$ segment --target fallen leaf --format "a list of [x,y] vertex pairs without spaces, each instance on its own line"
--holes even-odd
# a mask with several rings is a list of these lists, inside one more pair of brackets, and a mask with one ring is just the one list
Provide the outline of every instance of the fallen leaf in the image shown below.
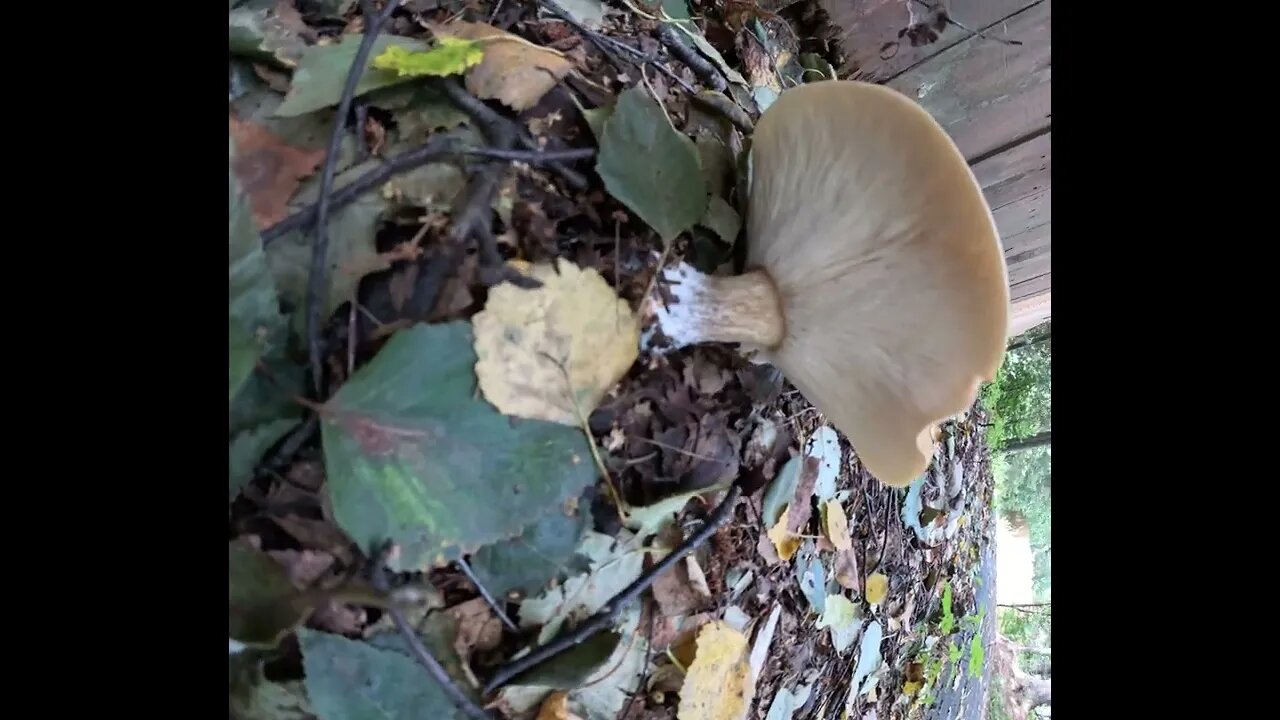
[[439,130],[448,130],[468,122],[470,118],[450,102],[446,97],[429,87],[410,86],[405,88],[395,88],[394,91],[405,93],[407,98],[403,108],[397,111],[394,116],[400,140],[404,145],[419,146],[425,143],[431,134]]
[[833,574],[838,584],[847,589],[859,591],[860,576],[857,552],[852,550],[836,554],[833,570]]
[[858,607],[842,594],[833,594],[826,598],[824,611],[817,621],[816,627],[820,629],[827,628],[831,629],[832,643],[837,653],[843,653],[852,643],[857,636],[860,627]]
[[563,691],[556,691],[547,696],[540,707],[537,720],[579,720],[576,715],[569,712],[567,701],[569,695]]
[[872,620],[863,631],[859,652],[859,657],[850,686],[849,703],[858,695],[865,694],[875,685],[869,681],[874,679],[873,673],[878,670],[883,661],[880,646],[883,636],[883,631],[879,622]]
[[888,591],[888,578],[884,574],[877,572],[867,577],[867,586],[865,596],[868,603],[873,605],[877,605],[883,602]]
[[530,290],[506,283],[491,289],[485,309],[474,316],[477,362],[475,370],[483,396],[506,415],[543,420],[579,427],[590,414],[607,391],[626,373],[638,354],[639,327],[626,302],[619,298],[595,269],[584,269],[559,260],[557,265],[533,265],[526,274],[542,282],[542,287]]
[[755,690],[747,650],[747,637],[720,620],[704,624],[698,633],[696,657],[690,666],[680,693],[680,700],[677,710],[677,720],[739,720],[744,717],[751,706]]
[[750,682],[754,685],[763,671],[773,640],[782,609],[782,604],[774,604],[768,618],[758,633],[751,650],[749,661],[750,671]]
[[634,506],[629,508],[625,524],[641,538],[656,534],[674,522],[679,512],[683,510],[691,499],[728,487],[726,486],[714,486],[672,496],[647,506]]
[[229,10],[229,50],[230,54],[271,61],[283,67],[295,67],[307,46],[307,41],[314,37],[314,32],[306,25],[298,11],[290,0],[247,0]]
[[671,616],[688,614],[698,610],[708,599],[694,587],[690,579],[686,563],[680,562],[674,567],[659,575],[652,586],[653,595],[663,615]]
[[702,219],[707,207],[707,195],[694,142],[673,127],[661,107],[639,84],[619,94],[614,111],[605,124],[596,166],[608,192],[634,212],[669,244],[680,234]]
[[636,546],[631,533],[624,531],[616,538],[589,530],[576,552],[588,561],[588,573],[572,576],[562,584],[548,589],[540,595],[528,599],[521,605],[520,626],[526,628],[542,626],[537,640],[541,644],[553,638],[567,620],[587,617],[602,608],[606,602],[641,575],[646,549]]
[[242,538],[228,542],[229,556],[229,637],[248,646],[267,648],[274,647],[280,639],[305,619],[310,610],[310,604],[290,581],[283,567]]
[[802,538],[790,532],[787,527],[787,514],[784,513],[779,519],[775,526],[769,530],[768,537],[772,542],[780,560],[785,562],[790,560],[800,546]]
[[229,130],[236,143],[236,151],[232,161],[232,167],[244,190],[248,193],[253,209],[253,218],[259,230],[264,229],[284,219],[289,213],[288,203],[303,179],[312,174],[323,160],[326,153],[322,150],[303,150],[292,147],[260,125],[244,121],[229,115]]
[[732,205],[719,196],[711,195],[709,199],[705,214],[699,223],[714,232],[727,243],[734,243],[742,226],[741,218]]
[[514,681],[524,685],[574,690],[589,684],[603,671],[608,671],[607,661],[613,656],[623,638],[618,632],[604,631],[595,634],[549,660],[519,675]]
[[848,528],[848,521],[841,503],[833,498],[824,504],[823,525],[824,533],[838,551],[847,552],[853,550]]
[[785,513],[787,530],[794,534],[802,534],[812,515],[812,499],[816,482],[819,476],[819,462],[816,458],[806,455],[801,461],[794,494],[790,500],[787,513]]
[[[285,117],[299,116],[338,104],[350,69],[362,40],[362,34],[354,33],[343,36],[337,43],[309,47],[303,53],[294,72],[290,89],[275,115]],[[392,72],[367,66],[357,85],[354,97],[359,97],[375,90],[411,81],[413,77],[404,77]],[[410,51],[424,51],[430,48],[425,42],[409,38],[383,34],[374,41],[368,62],[380,55],[390,46],[395,45]]]
[[301,680],[274,682],[267,679],[263,670],[263,661],[257,654],[247,652],[233,655],[229,658],[229,698],[230,716],[238,720],[309,720],[314,717]]
[[390,539],[399,546],[394,569],[421,569],[521,532],[526,518],[551,511],[595,481],[596,475],[582,431],[536,420],[513,422],[475,394],[473,338],[466,322],[418,326],[398,331],[369,363],[356,372],[321,410],[323,447],[329,478],[327,487],[336,520],[362,548]]
[[780,689],[770,705],[765,720],[791,720],[795,712],[801,708],[808,700],[812,689],[812,685],[803,685],[793,692],[785,688]]
[[797,562],[795,568],[801,591],[815,612],[821,614],[825,609],[826,591],[826,579],[825,568],[816,552],[811,552],[811,548],[806,547],[801,553],[801,560]]
[[[249,377],[246,367],[250,368],[264,355],[283,344],[284,319],[280,314],[276,286],[270,273],[260,236],[250,216],[249,202],[233,169],[229,168],[229,318],[233,342],[230,348],[229,365],[237,369],[230,378],[229,395],[235,397]],[[229,139],[229,159],[238,155],[239,145],[232,135]]]
[[830,426],[825,425],[818,428],[806,443],[805,455],[817,460],[817,475],[814,481],[814,493],[820,504],[828,501],[836,495],[839,472],[842,459],[842,452],[836,431]]
[[[459,717],[450,698],[443,692],[439,683],[424,680],[422,666],[409,654],[330,634],[303,628],[298,632],[305,677],[304,682],[315,714],[321,718],[377,718],[381,720],[411,720],[422,717],[424,708],[443,709],[442,719]],[[390,634],[398,641],[398,634]]]
[[523,111],[533,106],[573,68],[572,62],[554,50],[536,45],[515,35],[505,32],[485,23],[458,21],[445,25],[432,28],[438,38],[450,36],[464,40],[483,41],[484,56],[481,62],[468,70],[465,79],[467,89],[480,98],[496,99],[516,111]]
[[558,4],[574,19],[586,27],[594,29],[600,28],[604,17],[604,9],[602,0],[562,0]]
[[229,442],[229,501],[234,499],[245,485],[252,479],[254,470],[264,453],[273,446],[298,424],[293,418],[269,422],[237,433]]
[[541,590],[552,578],[557,576],[568,562],[586,531],[592,524],[589,503],[580,501],[572,513],[559,509],[553,509],[545,513],[535,522],[525,527],[521,536],[487,545],[471,555],[470,564],[475,575],[495,597],[504,597],[515,591],[522,598]]
[[903,693],[909,696],[915,695],[923,686],[923,681],[906,681],[903,685]]
[[573,688],[553,687],[531,683],[512,682],[501,689],[491,707],[495,707],[506,717],[527,717],[555,690],[567,690],[569,711],[587,720],[618,720],[624,705],[639,689],[640,680],[647,664],[649,651],[644,631],[640,624],[640,611],[633,606],[625,610],[611,635],[619,639],[614,652],[599,665],[600,670],[591,674],[586,681]]
[[477,651],[486,651],[495,648],[502,641],[503,625],[483,597],[477,597],[450,608],[446,611],[456,624],[457,629],[453,647],[463,664],[469,663],[471,655]]
[[466,177],[462,170],[451,162],[428,163],[390,179],[382,187],[383,198],[423,208],[427,212],[451,210],[456,198],[466,188]]
[[677,19],[671,23],[684,34],[686,38],[692,42],[702,54],[708,57],[729,80],[744,87],[748,86],[746,79],[738,72],[729,66],[721,54],[706,39],[696,25],[686,19]]
[[785,510],[792,501],[799,476],[801,460],[796,457],[790,459],[786,462],[770,484],[764,495],[762,507],[762,519],[767,527],[772,527],[784,514]]
[[[389,208],[387,201],[379,193],[366,193],[350,204],[330,213],[327,227],[328,285],[322,316],[327,318],[344,303],[352,299],[362,276],[383,266],[376,248],[376,231],[383,215]],[[296,308],[305,308],[309,281],[314,233],[309,228],[290,232],[276,239],[267,247],[266,255],[273,276],[283,298]],[[368,171],[382,164],[381,160],[373,159],[354,167],[336,177],[333,186],[335,191],[346,186]],[[319,176],[305,182],[290,205],[296,210],[318,199]],[[301,335],[305,325],[305,312],[297,312],[293,319]]]
[[458,74],[480,63],[485,55],[479,43],[445,35],[441,35],[436,40],[435,46],[426,51],[411,51],[399,45],[390,45],[381,54],[374,58],[373,68],[393,72],[402,77],[417,77],[432,76],[441,77]]

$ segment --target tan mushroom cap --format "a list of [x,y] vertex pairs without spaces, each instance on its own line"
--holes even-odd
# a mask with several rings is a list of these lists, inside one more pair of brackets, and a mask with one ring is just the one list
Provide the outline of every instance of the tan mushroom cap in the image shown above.
[[996,226],[981,190],[965,159],[939,124],[912,100],[884,86],[850,81],[823,81],[786,90],[762,116],[753,139],[748,235],[748,269],[763,269],[776,285],[786,325],[783,342],[761,352],[850,439],[869,472],[886,485],[905,486],[926,469],[933,453],[929,427],[971,406],[982,382],[992,380],[1002,360],[1008,329],[1009,297],[1006,266]]

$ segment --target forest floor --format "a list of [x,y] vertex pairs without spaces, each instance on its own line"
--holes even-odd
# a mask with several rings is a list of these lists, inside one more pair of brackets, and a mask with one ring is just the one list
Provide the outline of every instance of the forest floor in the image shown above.
[[[231,341],[229,524],[231,591],[231,715],[248,719],[465,717],[425,668],[419,641],[438,662],[455,690],[496,717],[568,720],[752,718],[979,718],[984,707],[983,639],[994,622],[993,484],[978,406],[941,426],[930,469],[908,488],[890,489],[871,478],[846,440],[779,374],[716,344],[636,355],[635,335],[589,314],[641,304],[662,264],[682,259],[709,272],[740,259],[742,158],[754,120],[782,88],[841,64],[824,15],[813,1],[760,11],[747,4],[552,2],[410,0],[379,29],[332,159],[333,197],[326,209],[327,258],[311,262],[326,155],[346,77],[372,20],[354,0],[231,0],[231,60],[229,65]],[[706,523],[727,496],[729,520],[592,639],[486,693],[497,668],[581,622]],[[618,381],[572,390],[591,405],[558,406],[535,388],[550,371],[521,363],[505,343],[573,344],[588,329],[590,371]]]

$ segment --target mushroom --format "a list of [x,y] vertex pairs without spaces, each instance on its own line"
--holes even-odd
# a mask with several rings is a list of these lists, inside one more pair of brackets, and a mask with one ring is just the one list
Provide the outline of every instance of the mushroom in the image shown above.
[[708,276],[682,263],[666,270],[668,303],[650,297],[647,309],[673,347],[706,342],[735,343],[776,368],[849,439],[868,471],[884,484],[904,487],[926,470],[933,453],[931,427],[969,408],[983,382],[992,381],[1004,355],[1010,305],[1005,261],[992,213],[967,162],[940,125],[913,100],[881,85],[829,79],[785,90],[758,121],[750,155],[746,269],[739,276]]

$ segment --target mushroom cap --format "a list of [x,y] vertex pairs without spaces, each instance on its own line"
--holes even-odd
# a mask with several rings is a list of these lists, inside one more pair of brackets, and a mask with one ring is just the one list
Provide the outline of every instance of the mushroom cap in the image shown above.
[[933,453],[929,427],[970,407],[983,381],[993,380],[1005,351],[1009,309],[1007,270],[995,222],[979,185],[965,159],[940,125],[913,100],[884,86],[852,81],[822,81],[785,90],[761,117],[753,136],[748,224],[748,269],[763,269],[776,285],[786,324],[783,342],[760,351],[850,440],[869,472],[886,485],[905,486],[926,469]]

